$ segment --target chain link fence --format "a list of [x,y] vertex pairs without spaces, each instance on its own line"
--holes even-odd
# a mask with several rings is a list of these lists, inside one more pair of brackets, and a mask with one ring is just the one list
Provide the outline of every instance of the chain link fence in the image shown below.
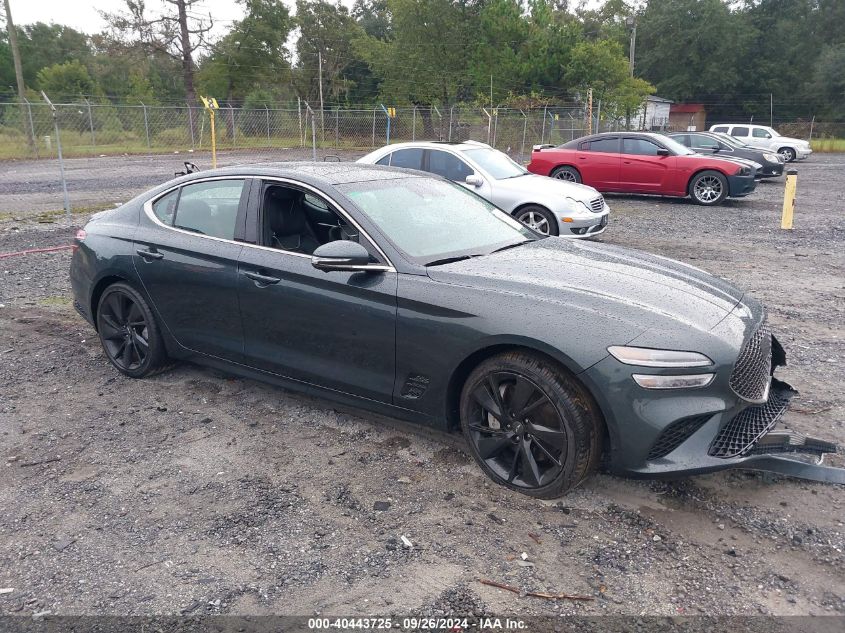
[[[487,109],[461,106],[392,108],[387,112],[380,106],[365,109],[327,108],[310,113],[304,103],[294,108],[267,107],[250,109],[222,104],[216,115],[217,146],[219,151],[257,149],[282,151],[293,148],[369,150],[389,142],[421,140],[459,141],[470,139],[486,142],[509,153],[519,160],[527,160],[532,144],[564,142],[587,132],[585,109],[577,105],[523,110],[504,108]],[[201,106],[116,105],[84,102],[57,104],[55,114],[65,158],[206,150],[210,149],[209,115]],[[52,110],[47,104],[39,102],[0,103],[0,159],[48,158],[56,156],[56,142]]]

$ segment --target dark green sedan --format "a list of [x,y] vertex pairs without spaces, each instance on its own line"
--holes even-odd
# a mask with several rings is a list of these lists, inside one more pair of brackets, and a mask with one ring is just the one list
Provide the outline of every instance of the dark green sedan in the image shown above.
[[450,431],[461,429],[478,464],[495,482],[536,497],[555,497],[574,487],[603,461],[611,471],[636,476],[692,474],[734,467],[755,468],[835,481],[843,472],[771,454],[800,450],[819,455],[836,447],[774,428],[794,391],[771,375],[785,360],[784,351],[770,332],[761,304],[726,282],[678,262],[625,249],[540,235],[468,190],[435,176],[393,168],[354,164],[279,163],[193,173],[161,185],[118,208],[96,215],[78,234],[70,272],[77,310],[96,328],[109,361],[125,375],[140,378],[162,370],[175,360],[192,361]]

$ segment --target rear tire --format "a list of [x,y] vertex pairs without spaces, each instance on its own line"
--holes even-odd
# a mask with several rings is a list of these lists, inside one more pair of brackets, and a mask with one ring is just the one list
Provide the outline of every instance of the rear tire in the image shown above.
[[778,153],[784,158],[785,162],[790,162],[794,161],[797,157],[795,150],[789,147],[783,147],[778,150]]
[[157,322],[145,299],[127,283],[119,282],[105,288],[98,303],[96,318],[99,337],[107,358],[122,373],[133,378],[140,378],[153,375],[168,368],[166,351]]
[[559,229],[555,216],[547,209],[538,205],[528,205],[516,211],[516,218],[521,222],[541,234],[555,236],[559,235]]
[[551,172],[549,177],[575,183],[582,183],[582,178],[578,170],[571,166],[566,165],[555,168]]
[[719,204],[728,196],[729,190],[727,180],[724,175],[717,171],[713,170],[706,170],[694,175],[689,184],[688,192],[693,201],[704,206],[713,206]]
[[583,481],[597,465],[601,455],[602,421],[590,395],[562,368],[546,357],[526,351],[513,351],[489,358],[473,370],[464,384],[460,401],[461,427],[474,458],[484,472],[496,483],[530,496],[540,498],[557,498]]

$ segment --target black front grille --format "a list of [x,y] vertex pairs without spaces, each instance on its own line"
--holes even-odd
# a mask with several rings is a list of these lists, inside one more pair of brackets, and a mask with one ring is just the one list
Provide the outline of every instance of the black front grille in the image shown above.
[[708,452],[712,457],[727,458],[743,456],[749,454],[753,449],[756,442],[765,434],[773,428],[785,411],[790,400],[797,393],[787,385],[774,379],[772,385],[767,402],[763,404],[746,408],[726,424],[712,442]]
[[736,394],[745,399],[752,402],[761,402],[765,399],[772,369],[772,338],[768,323],[764,320],[760,326],[749,338],[745,343],[734,366],[730,379],[730,385]]
[[589,204],[592,211],[598,213],[603,211],[604,207],[604,199],[602,195],[597,198],[591,200]]
[[681,419],[672,423],[663,430],[649,452],[648,459],[651,460],[660,458],[672,452],[698,430],[711,418],[713,414],[705,414]]

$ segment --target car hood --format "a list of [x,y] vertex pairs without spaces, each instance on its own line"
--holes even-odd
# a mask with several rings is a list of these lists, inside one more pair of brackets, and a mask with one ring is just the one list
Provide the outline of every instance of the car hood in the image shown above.
[[805,140],[792,137],[781,136],[777,136],[770,139],[771,144],[774,145],[788,143],[804,146],[809,146],[809,142]]
[[494,187],[499,190],[522,192],[529,196],[548,196],[554,198],[570,198],[587,204],[601,195],[596,189],[590,186],[561,180],[530,173],[518,177],[495,180]]
[[428,274],[434,281],[532,297],[538,300],[570,304],[577,302],[593,309],[604,316],[629,321],[643,330],[667,326],[667,320],[706,331],[712,329],[728,315],[742,298],[743,292],[726,282],[694,267],[666,258],[628,249],[602,244],[579,243],[551,237],[489,255],[427,268]]

